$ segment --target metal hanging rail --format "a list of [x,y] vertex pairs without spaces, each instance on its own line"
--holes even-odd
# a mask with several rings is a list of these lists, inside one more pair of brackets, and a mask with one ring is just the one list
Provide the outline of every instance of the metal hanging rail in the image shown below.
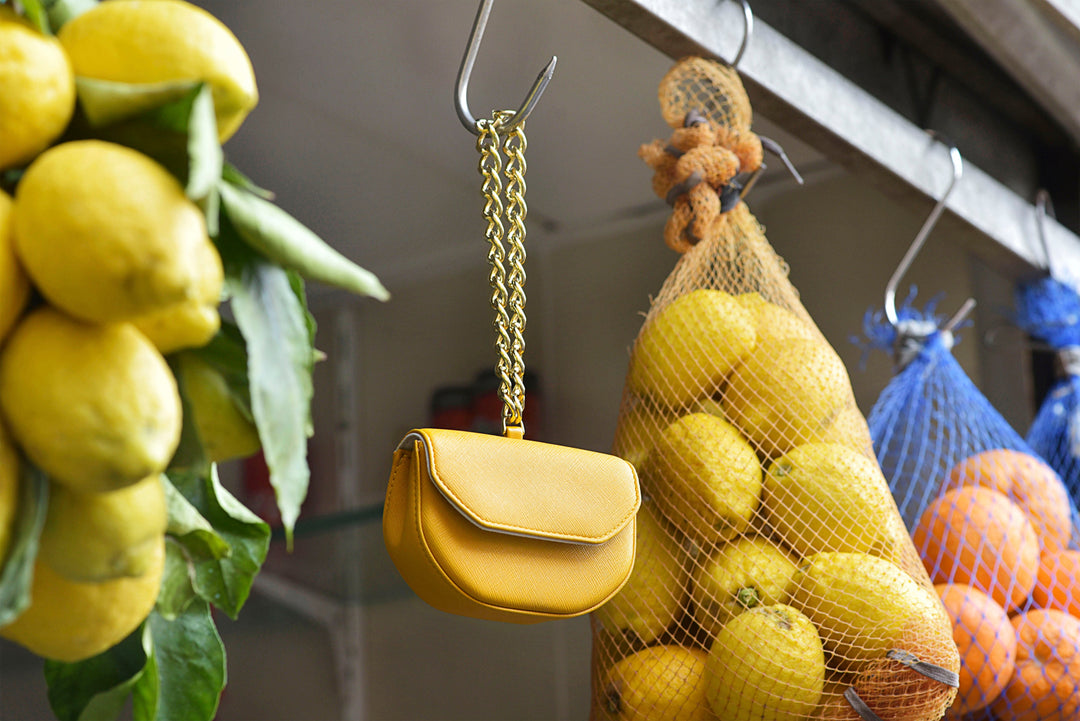
[[[876,184],[883,192],[914,209],[922,209],[942,193],[941,167],[948,167],[949,148],[758,19],[755,23],[753,39],[738,66],[755,110],[817,149],[835,163]],[[940,224],[987,264],[1013,279],[1029,278],[1042,270],[1044,259],[1032,204],[969,162],[963,182],[950,196]],[[738,4],[710,0],[582,0],[602,14],[673,59],[692,54],[730,59],[739,45],[744,30]],[[1080,237],[1049,218],[1044,233],[1057,270],[1080,279]]]

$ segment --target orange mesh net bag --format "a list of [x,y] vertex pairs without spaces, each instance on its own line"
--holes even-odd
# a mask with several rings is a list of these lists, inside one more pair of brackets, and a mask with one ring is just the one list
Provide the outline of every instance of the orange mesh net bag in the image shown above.
[[672,137],[643,145],[639,154],[654,171],[653,187],[674,209],[664,231],[665,242],[682,255],[651,304],[633,348],[612,450],[638,467],[645,499],[638,517],[637,558],[632,576],[617,596],[593,614],[592,719],[757,721],[763,719],[938,719],[955,698],[960,662],[948,617],[913,546],[875,457],[866,423],[855,403],[846,369],[801,304],[782,261],[739,196],[762,163],[761,141],[751,130],[751,108],[735,69],[713,61],[690,57],[678,63],[661,82],[659,100]]

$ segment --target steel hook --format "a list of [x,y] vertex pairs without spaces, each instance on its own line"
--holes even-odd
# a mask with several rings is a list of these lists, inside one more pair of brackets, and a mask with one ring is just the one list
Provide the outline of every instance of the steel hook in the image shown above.
[[1037,230],[1044,254],[1046,271],[1053,277],[1052,260],[1045,230],[1045,223],[1049,208],[1049,218],[1056,218],[1052,201],[1047,190],[1043,189],[1039,189],[1036,194],[1035,209],[1037,224]]
[[[897,288],[902,278],[906,274],[946,206],[947,200],[963,173],[963,163],[961,155],[955,145],[950,145],[950,156],[953,168],[953,174],[950,183],[924,223],[886,285],[884,311],[889,322],[895,327],[898,322],[895,300]],[[952,326],[964,316],[958,312],[949,322]],[[967,312],[975,304],[972,300],[960,310]],[[927,131],[931,136],[936,135],[931,131]]]
[[737,68],[746,50],[750,38],[753,32],[754,17],[751,9],[748,0],[739,0],[742,7],[744,24],[744,33],[742,41],[736,54],[733,60],[730,64],[732,68]]
[[[482,0],[472,27],[465,52],[458,70],[455,97],[457,114],[464,127],[474,135],[479,135],[478,121],[471,114],[467,100],[469,82],[492,6],[494,0]],[[504,129],[511,129],[523,123],[532,111],[553,75],[557,60],[557,56],[552,56],[551,60],[539,74],[521,105],[510,120],[500,125]]]

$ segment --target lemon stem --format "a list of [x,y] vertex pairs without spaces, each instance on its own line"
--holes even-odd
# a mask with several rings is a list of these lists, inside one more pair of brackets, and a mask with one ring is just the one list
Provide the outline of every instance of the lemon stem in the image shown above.
[[759,605],[761,599],[756,589],[751,587],[743,587],[738,590],[736,597],[738,604],[744,608],[749,609]]

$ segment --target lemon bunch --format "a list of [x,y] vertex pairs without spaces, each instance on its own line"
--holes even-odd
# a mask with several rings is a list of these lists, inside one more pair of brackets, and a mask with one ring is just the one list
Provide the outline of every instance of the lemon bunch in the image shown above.
[[[48,507],[40,534],[28,608],[0,632],[45,658],[73,662],[104,652],[132,632],[153,609],[162,580],[168,519],[164,476],[180,443],[183,417],[178,371],[196,418],[215,425],[203,430],[212,461],[259,450],[258,436],[248,414],[222,415],[227,392],[213,369],[174,354],[204,346],[219,332],[224,273],[222,259],[208,231],[207,214],[188,195],[176,176],[150,156],[124,145],[69,130],[76,111],[76,83],[117,82],[161,85],[198,81],[211,88],[219,140],[231,137],[258,99],[249,57],[233,34],[210,14],[182,0],[108,0],[71,19],[52,37],[5,6],[0,9],[0,171],[15,168],[13,196],[0,191],[0,526],[0,558],[4,557],[18,512],[20,457],[48,477]],[[140,113],[147,94],[134,95],[125,103],[90,93],[78,96],[82,113],[92,120]]]
[[[645,499],[639,514],[636,567],[621,592],[594,613],[601,666],[597,671],[598,711],[610,719],[723,719],[731,721],[847,718],[842,690],[853,687],[881,718],[938,719],[955,696],[955,688],[922,675],[897,659],[913,659],[957,673],[960,658],[949,638],[949,624],[921,566],[874,455],[866,424],[858,410],[843,363],[807,317],[756,292],[732,293],[706,286],[675,295],[647,318],[632,352],[614,451],[639,467]],[[898,701],[898,694],[921,700],[917,713]]]

